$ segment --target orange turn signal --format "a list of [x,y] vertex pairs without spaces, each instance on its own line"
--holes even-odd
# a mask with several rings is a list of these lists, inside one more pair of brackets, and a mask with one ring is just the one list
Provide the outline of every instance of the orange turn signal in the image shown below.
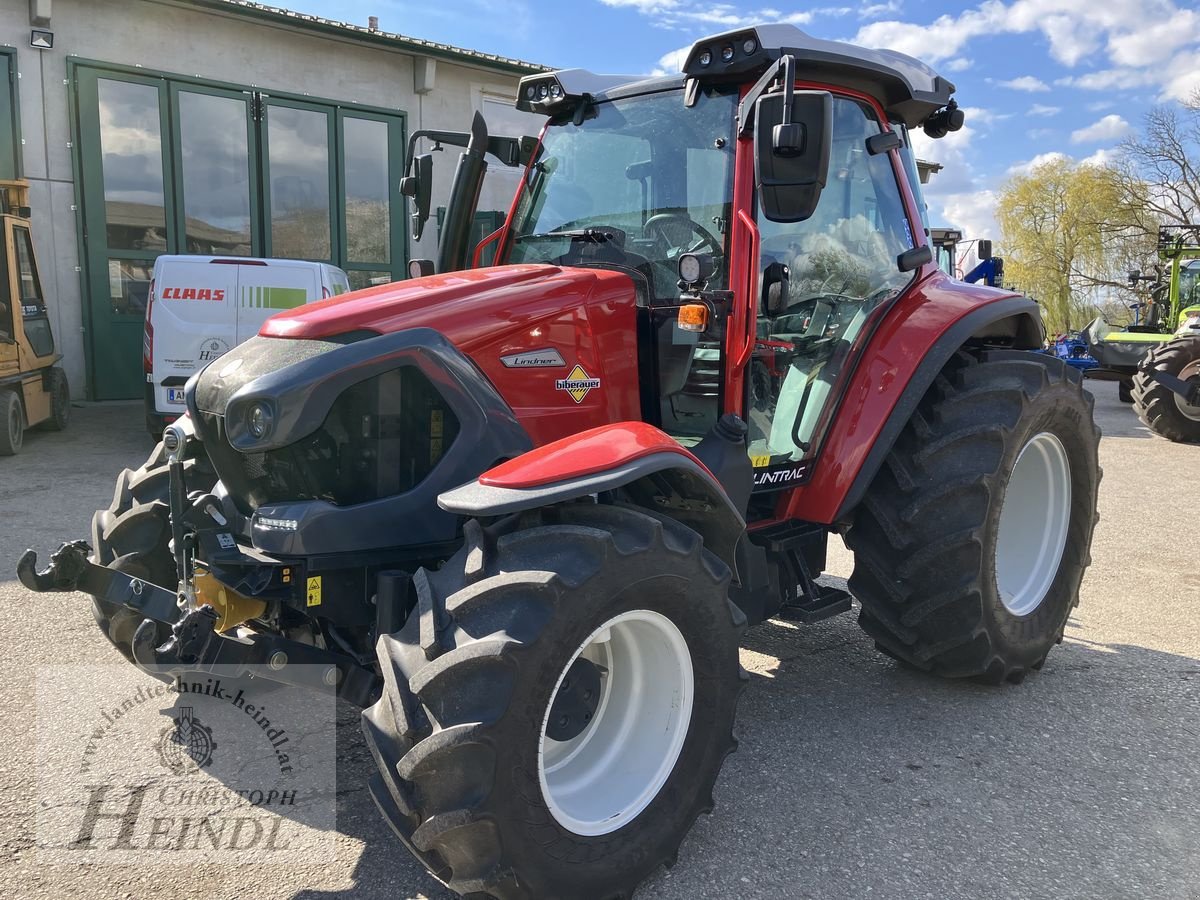
[[701,302],[682,305],[679,309],[677,324],[680,330],[692,332],[703,332],[707,330],[709,310],[707,306]]

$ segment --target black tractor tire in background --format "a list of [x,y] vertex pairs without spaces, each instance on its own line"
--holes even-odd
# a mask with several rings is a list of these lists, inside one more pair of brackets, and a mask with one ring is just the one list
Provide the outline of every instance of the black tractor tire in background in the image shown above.
[[1200,409],[1187,406],[1182,398],[1151,377],[1152,372],[1161,371],[1190,382],[1200,378],[1200,335],[1188,335],[1176,338],[1153,349],[1144,357],[1134,378],[1133,403],[1138,417],[1151,431],[1174,442],[1189,443],[1200,443]]
[[[1099,431],[1092,418],[1092,396],[1083,390],[1078,374],[1058,360],[1041,354],[1001,351],[978,354],[960,351],[944,368],[917,407],[856,512],[845,539],[856,560],[849,588],[862,605],[859,623],[883,653],[919,669],[949,677],[972,677],[988,683],[1019,682],[1032,670],[1041,668],[1050,649],[1061,641],[1070,611],[1077,605],[1097,514]],[[1018,614],[1005,605],[998,582],[998,543],[1002,506],[1019,454],[1036,439],[1039,447],[1059,445],[1069,468],[1070,500],[1058,508],[1064,524],[1065,543],[1053,574],[1046,565],[1048,587],[1029,611]]]
[[1133,383],[1132,379],[1123,379],[1118,382],[1118,398],[1120,402],[1128,404],[1134,403],[1133,387]]
[[70,418],[70,389],[65,373],[61,368],[55,367],[50,370],[48,378],[48,389],[51,400],[51,415],[44,423],[46,430],[57,431],[64,431],[68,425]]
[[[91,529],[94,562],[137,577],[159,586],[174,590],[178,584],[175,561],[170,549],[169,474],[165,448],[159,443],[142,466],[135,470],[125,469],[118,475],[112,502],[109,507],[94,514]],[[93,614],[101,630],[125,657],[132,661],[132,637],[143,618],[130,609],[93,597]],[[194,459],[185,461],[185,477],[189,490],[210,490],[216,479],[206,459]],[[161,624],[159,638],[164,641],[170,635],[167,626]]]
[[12,456],[19,452],[23,446],[25,422],[23,408],[20,396],[17,390],[0,388],[0,456]]
[[[712,789],[723,761],[736,745],[732,732],[736,701],[746,675],[738,662],[738,643],[746,618],[727,598],[730,570],[703,548],[700,536],[675,522],[626,506],[573,504],[506,519],[484,530],[475,520],[467,524],[465,546],[436,572],[419,571],[414,580],[418,604],[399,633],[381,636],[377,648],[385,685],[381,700],[363,712],[363,730],[380,771],[370,785],[376,802],[404,844],[434,876],[462,895],[506,898],[609,898],[630,896],[636,885],[662,864],[670,864],[697,817],[712,808]],[[681,751],[659,790],[631,820],[610,832],[589,837],[563,827],[540,783],[540,740],[560,678],[573,654],[599,627],[635,609],[663,616],[683,635],[693,668],[694,702]]]

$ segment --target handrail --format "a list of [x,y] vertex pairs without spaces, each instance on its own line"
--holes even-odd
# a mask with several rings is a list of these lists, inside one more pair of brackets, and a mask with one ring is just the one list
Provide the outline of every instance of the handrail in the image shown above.
[[741,369],[749,362],[755,346],[757,318],[754,314],[754,295],[757,279],[758,260],[760,251],[760,232],[754,220],[743,210],[738,210],[737,219],[749,236],[749,248],[745,259],[746,273],[743,286],[745,293],[745,300],[740,306],[739,314],[745,316],[745,322],[738,322],[744,330],[744,344],[733,361],[734,369]]
[[471,268],[479,268],[483,250],[494,241],[506,230],[507,224],[507,219],[503,224],[493,232],[481,240],[477,245],[473,255]]

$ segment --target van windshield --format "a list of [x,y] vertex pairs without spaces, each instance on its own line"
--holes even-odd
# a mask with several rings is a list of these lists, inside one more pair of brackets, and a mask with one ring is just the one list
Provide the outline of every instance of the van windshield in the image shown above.
[[737,98],[734,90],[702,90],[695,107],[685,108],[681,89],[594,104],[580,126],[569,121],[548,126],[538,160],[530,169],[522,188],[513,222],[508,263],[588,264],[638,270],[648,278],[654,300],[678,297],[677,257],[688,252],[710,254],[714,263],[711,289],[726,288],[734,150],[733,129]]

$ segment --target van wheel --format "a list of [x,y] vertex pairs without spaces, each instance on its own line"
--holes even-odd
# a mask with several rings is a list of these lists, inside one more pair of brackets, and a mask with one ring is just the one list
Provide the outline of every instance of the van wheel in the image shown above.
[[0,456],[12,456],[19,452],[23,444],[24,426],[24,414],[21,401],[16,391],[8,390],[0,393]]
[[70,393],[69,386],[65,373],[62,369],[56,367],[50,370],[48,387],[51,398],[51,414],[44,424],[47,429],[53,431],[62,431],[66,429],[70,418]]

